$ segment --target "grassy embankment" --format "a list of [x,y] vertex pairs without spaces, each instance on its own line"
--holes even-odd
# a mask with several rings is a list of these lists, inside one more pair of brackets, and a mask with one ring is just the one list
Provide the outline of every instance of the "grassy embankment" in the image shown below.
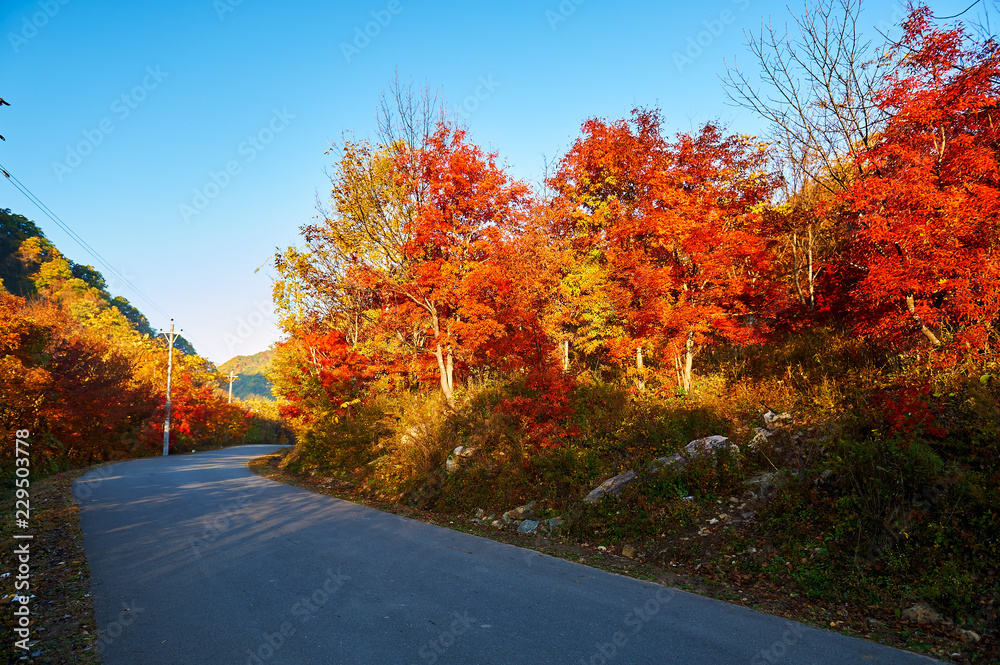
[[[260,472],[447,525],[536,547],[838,630],[961,662],[997,659],[997,602],[1000,597],[1000,493],[1000,383],[992,360],[946,372],[934,370],[926,354],[902,356],[873,351],[847,335],[827,332],[790,337],[782,344],[699,358],[701,377],[690,395],[677,395],[650,382],[642,393],[627,385],[628,377],[604,383],[585,372],[566,396],[568,408],[530,411],[520,407],[536,398],[521,379],[472,383],[464,390],[458,412],[446,412],[436,395],[410,395],[357,406],[349,417],[322,423],[302,432],[294,452],[259,463]],[[565,526],[556,534],[538,537],[471,522],[478,510],[495,515],[536,500],[536,518],[561,517]],[[685,468],[653,474],[642,472],[655,459],[675,452],[694,439],[715,434],[727,435],[740,452],[690,460]],[[640,470],[640,478],[617,497],[586,505],[581,499],[601,481],[626,469]],[[748,446],[768,409],[792,414],[759,446]],[[919,624],[903,620],[900,612],[923,601],[942,615],[940,622]],[[459,445],[474,449],[451,474],[444,469],[447,456]]]

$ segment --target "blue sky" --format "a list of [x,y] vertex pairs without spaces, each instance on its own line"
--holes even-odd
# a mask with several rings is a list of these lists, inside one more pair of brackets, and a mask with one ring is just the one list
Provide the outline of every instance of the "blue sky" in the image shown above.
[[[166,3],[69,0],[4,0],[0,13],[0,95],[12,104],[0,110],[0,162],[155,305],[155,309],[104,269],[112,294],[126,296],[161,329],[171,316],[200,353],[216,362],[265,349],[280,336],[271,319],[269,261],[276,248],[298,243],[298,229],[314,217],[317,196],[326,199],[330,158],[323,152],[347,130],[363,137],[372,130],[379,95],[396,75],[440,90],[479,144],[497,152],[516,177],[537,182],[546,159],[555,160],[572,144],[587,117],[623,118],[636,105],[661,108],[669,131],[690,131],[713,119],[736,133],[762,133],[759,119],[729,104],[719,80],[725,61],[747,63],[744,30],[759,29],[762,19],[782,24],[789,18],[785,3],[748,0],[672,3],[584,0],[461,3],[402,0],[339,2],[236,0],[176,0]],[[0,205],[33,219],[73,261],[101,266],[7,182],[0,181]],[[899,17],[903,6],[894,0],[866,2],[865,25],[872,27]],[[958,13],[970,2],[930,2],[938,15]]]

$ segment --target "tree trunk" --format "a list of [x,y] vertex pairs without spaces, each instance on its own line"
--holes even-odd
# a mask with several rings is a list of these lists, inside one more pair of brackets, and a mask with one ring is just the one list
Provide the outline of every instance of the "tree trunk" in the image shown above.
[[919,316],[915,312],[914,296],[911,294],[906,295],[906,303],[907,309],[913,319],[920,327],[921,331],[934,347],[940,347],[941,343],[934,333],[929,329],[927,327]]
[[809,299],[809,306],[810,312],[815,312],[815,278],[813,264],[813,228],[811,223],[808,227],[808,277]]
[[800,283],[799,274],[803,267],[799,255],[800,250],[798,234],[794,231],[792,236],[793,270],[793,282],[797,297],[803,306],[808,306],[810,312],[815,312],[815,284],[817,275],[814,269],[814,242],[813,225],[809,224],[807,228],[807,235],[804,241],[805,267],[807,273],[806,278],[808,294],[804,293]]
[[570,344],[569,340],[564,340],[561,344],[562,350],[563,373],[569,372],[570,366],[570,355],[569,357]]
[[792,276],[793,274],[793,283],[796,293],[801,305],[805,306],[806,300],[801,287],[799,274],[800,270],[798,240],[798,235],[793,230],[791,242],[791,246],[793,257]]
[[440,380],[442,392],[449,407],[455,409],[455,404],[453,394],[453,351],[449,345],[446,356],[442,349],[441,344],[436,344],[435,353],[439,369]]
[[693,332],[689,332],[687,338],[685,346],[685,357],[682,374],[683,386],[685,392],[690,392],[692,385],[692,372],[694,353],[694,337]]
[[637,375],[635,382],[636,387],[641,391],[645,391],[645,374],[643,354],[642,346],[638,346],[636,352],[636,363]]

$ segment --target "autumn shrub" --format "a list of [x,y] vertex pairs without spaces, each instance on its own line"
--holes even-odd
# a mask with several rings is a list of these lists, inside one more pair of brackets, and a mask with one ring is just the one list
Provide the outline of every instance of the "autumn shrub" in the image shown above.
[[300,428],[296,435],[296,446],[282,461],[281,467],[291,473],[343,477],[360,480],[366,466],[377,457],[376,444],[385,433],[385,427],[382,421],[384,414],[381,404],[360,404],[355,406],[344,416],[330,414],[313,422],[307,427]]
[[455,439],[448,425],[448,416],[443,398],[438,392],[428,393],[404,393],[393,399],[383,401],[382,434],[372,448],[376,456],[370,463],[371,469],[365,481],[366,488],[380,496],[395,497],[404,494],[425,482],[429,476],[442,467]]
[[573,538],[597,544],[612,545],[628,542],[641,549],[662,539],[680,532],[692,525],[701,511],[701,505],[677,495],[668,498],[662,488],[655,483],[636,483],[625,488],[620,497],[607,498],[598,503],[580,505],[573,514],[568,533]]
[[531,451],[562,446],[567,437],[577,436],[579,432],[570,419],[574,412],[571,396],[575,385],[572,378],[551,367],[513,374],[504,385],[505,397],[495,407],[497,413],[517,421],[525,437],[524,445]]
[[[121,346],[77,323],[58,305],[44,300],[29,301],[0,291],[0,433],[11,442],[15,430],[29,430],[34,467],[43,472],[79,466],[131,453],[136,434],[156,409],[155,391],[149,383],[135,376],[132,360]],[[0,447],[0,466],[13,465],[13,444]]]
[[998,600],[1000,521],[1000,462],[993,453],[996,401],[992,381],[973,374],[927,376],[924,364],[917,369],[905,362],[884,371],[878,384],[841,382],[838,422],[789,447],[796,455],[775,458],[785,469],[779,491],[762,507],[756,533],[789,561],[804,562],[790,567],[789,578],[805,595],[897,608],[900,603],[927,602],[959,621],[968,618],[977,630],[996,629],[996,613],[989,608]]
[[[241,399],[241,406],[248,410],[250,416],[246,430],[239,442],[245,444],[269,444],[286,445],[294,442],[293,433],[280,416],[278,403],[274,401],[260,398]],[[236,441],[236,437],[231,435],[229,440]]]
[[579,458],[585,457],[567,434],[573,427],[565,418],[572,412],[567,394],[547,404],[539,394],[544,391],[560,391],[565,388],[534,380],[524,375],[515,375],[480,385],[464,394],[460,410],[451,415],[447,424],[449,446],[463,445],[470,455],[459,460],[460,470],[444,478],[436,505],[440,510],[466,512],[479,508],[501,512],[532,500],[543,500],[549,503],[559,503],[562,499],[558,490],[572,483],[578,474]]

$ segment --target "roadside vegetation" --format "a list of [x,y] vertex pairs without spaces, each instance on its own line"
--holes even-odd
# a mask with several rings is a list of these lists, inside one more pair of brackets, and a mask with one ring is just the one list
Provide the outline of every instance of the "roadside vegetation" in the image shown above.
[[[302,230],[303,244],[276,253],[274,296],[286,337],[275,346],[266,375],[279,399],[226,403],[218,370],[187,347],[175,354],[175,453],[239,443],[296,443],[293,449],[252,463],[258,473],[379,507],[958,662],[999,662],[1000,598],[1000,236],[1000,46],[914,7],[895,42],[873,45],[854,32],[860,9],[852,0],[822,0],[794,20],[797,36],[762,31],[749,48],[765,73],[730,71],[730,95],[771,122],[770,136],[750,137],[710,123],[692,133],[670,135],[657,109],[638,109],[624,119],[591,119],[537,189],[509,176],[498,156],[477,147],[467,129],[449,121],[437,96],[396,83],[382,101],[376,134],[334,145],[329,208]],[[66,260],[28,220],[0,210],[0,434],[32,431],[33,493],[52,498],[51,518],[76,523],[65,468],[158,452],[166,348],[131,304],[110,296],[99,272]],[[48,524],[44,509],[37,525],[54,537],[43,594],[65,587],[65,603],[82,601],[73,530]],[[81,610],[68,610],[80,625],[40,638],[38,649],[76,654],[94,643]],[[590,494],[602,483],[631,470],[636,476],[602,497]],[[682,452],[704,437],[726,437],[709,452]],[[0,468],[11,469],[14,450],[4,445]]]
[[[637,109],[625,120],[591,119],[537,191],[513,178],[461,128],[442,118],[435,94],[396,84],[382,101],[378,133],[334,146],[330,207],[303,231],[304,244],[277,252],[275,296],[287,338],[276,346],[270,377],[298,442],[271,472],[398,510],[424,511],[447,523],[513,538],[518,525],[553,542],[671,573],[683,586],[718,585],[731,599],[775,610],[773,597],[797,617],[962,662],[997,659],[1000,403],[997,215],[1000,211],[1000,48],[916,7],[895,42],[873,46],[856,33],[857,3],[817,2],[805,18],[794,17],[802,39],[767,32],[749,46],[771,78],[730,71],[730,95],[773,122],[767,141],[732,133],[714,124],[669,138],[656,109]],[[714,452],[663,462],[693,441],[716,434],[729,440]],[[601,482],[632,469],[637,479],[595,502],[583,500]]]
[[[442,398],[435,393],[385,397],[353,409],[351,415],[305,432],[292,452],[272,458],[272,473],[382,508],[526,545],[681,587],[958,662],[987,662],[1000,656],[996,645],[999,559],[1000,465],[995,450],[1000,384],[976,370],[920,377],[927,356],[870,355],[851,335],[822,330],[806,339],[799,334],[769,346],[742,349],[738,358],[706,358],[707,370],[689,394],[658,397],[607,383],[578,384],[567,394],[567,412],[553,425],[574,432],[553,445],[539,447],[525,431],[525,418],[508,407],[513,400],[533,396],[522,380],[469,385],[457,392],[455,412],[442,409]],[[683,469],[642,474],[654,459],[678,452],[688,441],[715,434],[727,435],[740,451],[694,458]],[[561,519],[559,531],[520,537],[516,522],[499,527],[473,518],[501,514],[536,501],[532,520]],[[591,505],[582,499],[604,480],[630,468],[640,470],[639,480]],[[903,620],[904,612],[924,602],[941,615],[928,624]],[[793,416],[766,429],[762,414],[771,411]],[[750,446],[759,428],[771,431],[765,442]],[[448,473],[448,455],[459,465]],[[455,457],[457,446],[473,452]]]
[[[28,218],[0,208],[0,435],[5,443],[0,449],[0,465],[4,478],[13,479],[15,431],[30,431],[32,478],[103,461],[158,454],[162,451],[168,353],[167,342],[152,329],[144,315],[122,297],[111,297],[100,271],[67,259]],[[173,349],[172,424],[170,444],[172,452],[184,452],[236,442],[273,442],[289,439],[274,402],[253,397],[228,403],[221,373],[179,336]]]

